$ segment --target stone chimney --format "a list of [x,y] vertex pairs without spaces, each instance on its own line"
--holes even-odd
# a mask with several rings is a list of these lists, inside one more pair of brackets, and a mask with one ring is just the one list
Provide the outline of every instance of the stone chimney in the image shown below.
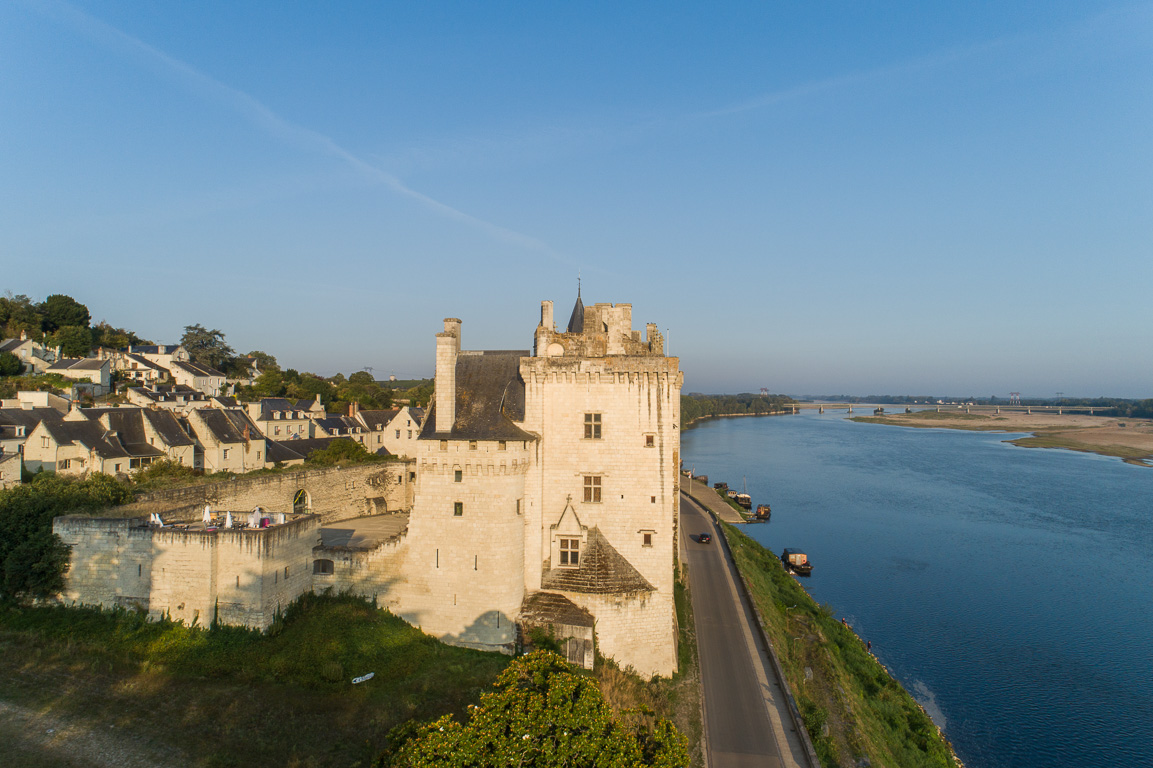
[[349,402],[348,409],[348,416],[351,418],[355,418],[359,412],[359,404],[357,401]]
[[457,357],[460,350],[461,320],[447,317],[444,321],[445,330],[437,335],[435,382],[435,395],[436,429],[438,433],[451,433],[455,420],[456,383],[455,374]]
[[73,402],[69,412],[64,418],[65,421],[86,421],[88,420],[81,410],[78,402]]
[[541,325],[545,330],[550,332],[555,331],[554,314],[554,308],[553,301],[549,300],[545,300],[541,302]]

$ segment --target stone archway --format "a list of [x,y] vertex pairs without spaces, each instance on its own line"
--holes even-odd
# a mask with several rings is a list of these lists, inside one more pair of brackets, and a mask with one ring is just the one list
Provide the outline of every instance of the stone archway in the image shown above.
[[311,508],[311,500],[310,496],[306,490],[300,489],[294,494],[293,503],[293,513],[297,514],[310,512]]

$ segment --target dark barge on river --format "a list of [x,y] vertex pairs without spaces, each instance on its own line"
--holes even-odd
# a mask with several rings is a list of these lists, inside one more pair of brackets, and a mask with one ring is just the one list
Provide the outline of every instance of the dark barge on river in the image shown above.
[[808,559],[806,553],[796,548],[785,548],[781,557],[787,571],[788,569],[800,576],[807,576],[811,575],[812,569],[812,564]]

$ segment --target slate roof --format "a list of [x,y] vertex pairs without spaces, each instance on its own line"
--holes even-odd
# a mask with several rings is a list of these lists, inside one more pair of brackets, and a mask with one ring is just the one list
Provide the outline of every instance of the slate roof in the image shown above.
[[[200,408],[197,412],[218,443],[236,443],[248,440],[264,440],[263,434],[242,409]],[[245,427],[249,428],[247,437],[245,437]]]
[[137,395],[142,396],[154,402],[169,402],[178,401],[181,396],[186,400],[199,401],[207,400],[207,396],[198,390],[183,384],[175,385],[158,385],[146,387],[133,387],[129,390]]
[[133,362],[137,362],[140,366],[153,369],[162,373],[168,372],[162,367],[145,357],[138,354],[126,353],[121,353],[123,357]]
[[27,340],[16,339],[7,339],[0,343],[0,352],[8,351],[9,352],[17,348]]
[[119,438],[97,421],[85,419],[70,421],[62,419],[54,422],[46,420],[42,423],[44,428],[58,444],[63,445],[80,443],[85,447],[92,450],[103,459],[128,458],[164,454],[149,446],[140,446],[138,451],[130,451]]
[[387,426],[396,416],[400,411],[399,407],[394,409],[374,410],[361,410],[357,413],[369,431],[377,431],[378,426],[382,429]]
[[[314,451],[327,448],[333,442],[338,439],[350,439],[346,437],[342,438],[334,437],[323,437],[319,438],[315,438],[295,439],[290,441],[286,441],[281,444],[300,456],[305,458]],[[270,444],[275,441],[268,441]]]
[[281,462],[296,461],[304,459],[307,455],[307,451],[302,453],[296,449],[297,443],[305,441],[298,441],[294,442],[292,447],[283,442],[268,439],[266,442],[267,446],[266,451],[266,460],[272,463]]
[[316,419],[315,422],[320,428],[334,436],[345,436],[357,433],[358,430],[364,431],[364,426],[354,418],[340,415],[326,415],[326,418]]
[[286,398],[263,398],[259,401],[260,407],[260,420],[272,420],[272,412],[294,412],[299,411],[303,412],[302,418],[306,417],[314,401],[304,400],[290,400]]
[[567,328],[567,332],[572,333],[582,333],[583,329],[585,309],[581,298],[579,285],[578,288],[578,296],[571,315]]
[[8,408],[0,409],[0,424],[25,427],[25,436],[29,435],[36,426],[43,420],[58,420],[62,419],[62,414],[54,408],[44,407],[31,409],[17,408]]
[[594,627],[595,622],[594,616],[562,595],[548,592],[535,592],[525,596],[517,620],[535,624],[562,624],[576,626]]
[[576,568],[555,568],[545,571],[542,580],[542,588],[567,592],[599,594],[651,592],[656,590],[604,537],[596,526],[588,530],[587,543],[580,553],[580,566]]
[[523,421],[525,417],[525,385],[519,374],[520,357],[530,356],[528,351],[468,351],[458,355],[456,367],[456,422],[452,425],[438,425],[435,405],[429,409],[420,435],[421,439],[437,439],[447,437],[454,439],[516,440],[532,440],[536,437],[515,425],[514,421]]
[[141,409],[142,416],[147,419],[152,427],[164,440],[167,444],[173,446],[194,445],[195,441],[190,437],[172,412],[165,410]]
[[209,366],[190,361],[182,361],[174,360],[169,364],[173,368],[177,368],[198,377],[208,377],[225,378],[225,374]]
[[48,368],[49,371],[62,370],[100,370],[103,366],[107,364],[107,361],[96,358],[62,358]]
[[174,354],[181,345],[136,345],[128,347],[128,353],[160,355],[163,354]]

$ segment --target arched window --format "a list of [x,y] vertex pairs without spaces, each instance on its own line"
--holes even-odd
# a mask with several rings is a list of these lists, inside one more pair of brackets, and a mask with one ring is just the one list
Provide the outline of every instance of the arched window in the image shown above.
[[311,505],[309,494],[305,490],[301,489],[295,493],[293,501],[293,512],[298,514],[310,511]]
[[316,559],[314,562],[314,575],[332,575],[334,572],[334,562],[329,559]]

